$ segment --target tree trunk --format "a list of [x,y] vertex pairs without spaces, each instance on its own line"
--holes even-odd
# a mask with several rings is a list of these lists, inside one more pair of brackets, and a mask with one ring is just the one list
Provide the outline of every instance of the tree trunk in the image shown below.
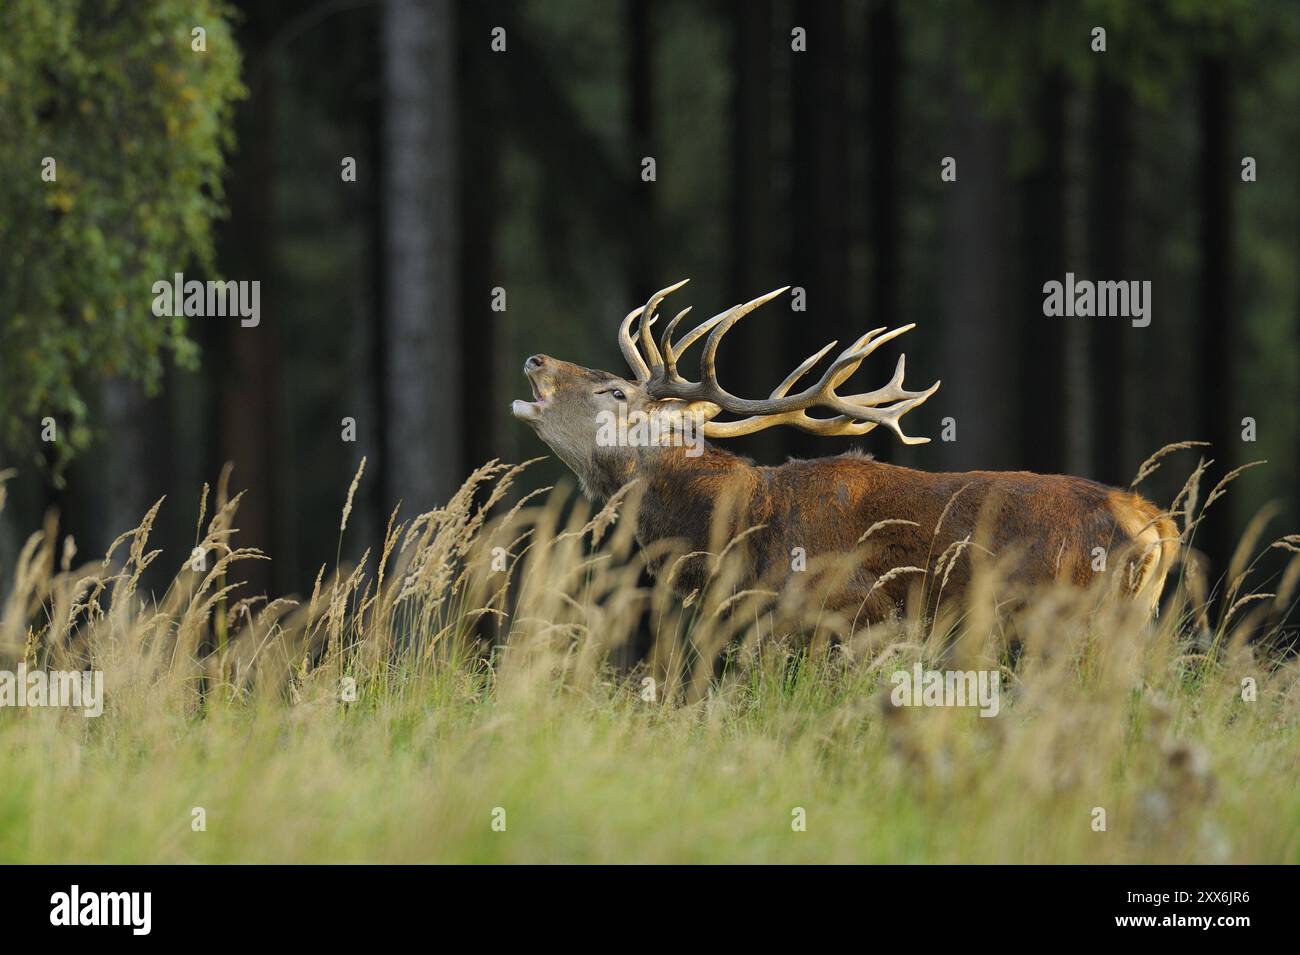
[[[1129,227],[1131,202],[1132,102],[1125,85],[1115,80],[1102,77],[1094,91],[1090,118],[1090,163],[1087,200],[1090,279],[1120,281],[1141,278],[1132,271],[1129,243]],[[1125,452],[1134,442],[1125,438],[1134,425],[1125,415],[1129,383],[1125,372],[1131,364],[1125,357],[1134,348],[1133,335],[1145,333],[1122,321],[1100,319],[1089,325],[1094,469],[1090,476],[1109,484],[1122,484],[1131,479],[1139,462],[1125,460]]]
[[[942,152],[934,158],[933,176],[940,175],[939,159],[945,154],[957,160],[957,182],[942,183],[945,193],[941,206],[940,241],[942,256],[941,323],[931,331],[938,346],[937,367],[944,369],[942,387],[928,407],[936,408],[934,414],[955,419],[955,441],[942,440],[942,431],[932,436],[933,447],[946,470],[1013,468],[1020,462],[1013,388],[1007,383],[1014,379],[1013,353],[1005,345],[1014,339],[1006,283],[1009,236],[1005,211],[1011,200],[1005,174],[1004,131],[983,116],[950,53],[948,85],[951,91],[947,140]],[[921,376],[923,380],[909,383],[913,389],[929,383],[931,376]]]
[[629,242],[628,279],[631,301],[644,302],[662,283],[656,271],[656,214],[654,194],[658,184],[641,180],[642,162],[645,157],[654,157],[656,161],[653,121],[653,26],[649,0],[625,0],[625,34],[627,57],[627,107],[628,139],[634,164],[630,206],[632,227],[625,232]]
[[1067,424],[1065,385],[1066,373],[1065,352],[1068,330],[1062,323],[1080,319],[1050,318],[1043,315],[1043,284],[1050,280],[1065,281],[1066,166],[1065,159],[1067,85],[1064,76],[1057,71],[1044,78],[1034,111],[1036,132],[1040,138],[1040,161],[1021,183],[1021,235],[1025,269],[1020,316],[1020,375],[1019,400],[1022,467],[1042,473],[1061,472],[1065,459],[1064,431]]
[[[345,187],[347,216],[363,225],[365,259],[357,264],[351,293],[348,368],[351,378],[344,415],[357,421],[356,441],[346,459],[349,472],[342,480],[349,481],[363,456],[367,461],[367,473],[355,497],[342,553],[353,561],[383,536],[391,506],[387,506],[382,476],[384,455],[382,418],[384,369],[386,357],[383,318],[385,269],[383,237],[383,127],[381,94],[377,83],[359,89],[351,100],[350,126],[358,144],[358,162],[367,173]],[[367,13],[366,28],[361,34],[361,56],[379,56],[378,11],[373,11],[374,24]]]
[[[867,193],[869,212],[869,244],[871,252],[871,295],[867,321],[871,327],[899,324],[902,231],[899,195],[898,154],[901,137],[899,105],[902,78],[899,21],[896,0],[876,0],[868,20],[869,104],[870,153],[868,162]],[[891,373],[899,354],[905,352],[905,342],[895,341],[884,346],[870,361],[870,368],[884,375]],[[891,434],[885,434],[881,428],[872,447],[878,458],[895,461],[904,453]]]
[[445,502],[464,477],[461,457],[463,424],[459,367],[460,331],[458,322],[455,151],[454,31],[451,0],[386,0],[383,23],[385,114],[385,400],[384,481],[390,505],[401,499],[407,514],[425,510]]
[[[845,89],[845,20],[842,0],[828,0],[796,9],[796,24],[807,29],[807,51],[792,53],[791,137],[792,141],[791,284],[806,290],[806,312],[796,312],[786,321],[785,352],[790,367],[834,339],[845,345],[866,329],[846,310],[849,271],[847,201],[847,121]],[[826,439],[784,428],[788,452],[807,458],[828,452]],[[819,374],[824,365],[810,374],[810,383]],[[789,305],[788,297],[777,301]]]
[[498,275],[495,240],[499,216],[500,139],[495,118],[501,115],[501,72],[484,37],[489,37],[494,15],[481,4],[462,5],[463,17],[457,31],[462,52],[458,77],[462,89],[476,89],[475,111],[462,110],[459,117],[459,135],[462,159],[457,170],[460,180],[461,287],[461,331],[463,366],[462,398],[467,413],[474,416],[475,425],[464,430],[464,460],[471,468],[501,454],[496,433],[501,411],[496,407],[497,351],[496,345],[502,314],[491,310],[491,289],[505,280]]
[[[1234,247],[1232,221],[1233,158],[1232,95],[1231,76],[1226,61],[1212,56],[1202,61],[1199,72],[1200,163],[1199,182],[1202,214],[1199,239],[1200,259],[1200,313],[1198,317],[1198,364],[1194,390],[1199,422],[1212,445],[1211,453],[1224,471],[1234,466],[1237,459],[1238,422],[1232,342],[1234,317],[1232,288]],[[1224,572],[1232,550],[1231,495],[1211,508],[1196,534],[1195,545],[1209,556],[1212,576]]]
[[[206,323],[216,350],[204,363],[215,393],[210,434],[214,453],[205,479],[213,484],[226,461],[233,462],[231,494],[246,490],[234,524],[240,529],[233,546],[259,548],[271,555],[272,561],[247,561],[236,567],[236,574],[248,584],[235,595],[237,599],[295,585],[296,581],[276,578],[281,566],[274,517],[279,486],[276,467],[279,369],[278,324],[276,317],[276,285],[271,270],[274,259],[275,165],[277,96],[272,70],[253,72],[251,98],[257,110],[243,110],[236,138],[242,145],[228,180],[230,215],[221,233],[221,259],[227,280],[263,280],[260,293],[261,322],[255,327],[243,327],[238,319],[211,319]],[[263,8],[248,12],[241,38],[247,49],[264,50],[276,26],[276,16]]]
[[[773,6],[771,0],[732,0],[729,6],[731,33],[731,114],[733,122],[730,139],[730,238],[726,303],[732,303],[753,297],[785,283],[783,273],[777,270],[772,238],[778,217],[773,199],[772,82]],[[786,356],[781,349],[771,348],[771,334],[763,335],[752,327],[738,329],[729,367],[735,383],[732,392],[743,395],[766,395],[789,370],[781,365]],[[757,433],[746,440],[743,449],[763,461],[777,461],[782,443],[780,434],[771,430]],[[753,321],[779,324],[778,315],[755,315]],[[768,307],[775,310],[788,309],[788,301],[777,301]]]
[[122,377],[115,377],[104,382],[101,391],[103,426],[107,439],[105,443],[105,466],[101,472],[103,479],[99,493],[103,501],[99,532],[109,543],[118,535],[137,525],[150,505],[163,493],[161,477],[166,460],[155,447],[150,455],[147,417],[148,404],[140,384]]

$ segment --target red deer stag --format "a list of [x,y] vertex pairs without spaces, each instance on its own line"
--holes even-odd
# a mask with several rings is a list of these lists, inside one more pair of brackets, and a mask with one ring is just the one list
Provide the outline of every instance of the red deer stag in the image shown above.
[[[744,542],[751,582],[779,587],[792,571],[792,554],[799,547],[809,562],[820,556],[851,556],[853,572],[832,597],[831,606],[856,609],[863,619],[878,620],[902,605],[917,574],[887,576],[891,569],[910,566],[933,574],[937,557],[969,536],[997,554],[1015,555],[1013,581],[1024,584],[1060,580],[1082,586],[1094,579],[1095,548],[1103,547],[1122,574],[1123,591],[1155,606],[1177,547],[1177,527],[1153,505],[1137,495],[1077,477],[1017,472],[930,473],[878,462],[857,452],[765,467],[706,443],[784,424],[823,436],[861,435],[883,424],[907,445],[929,441],[902,433],[900,418],[935,393],[940,383],[920,392],[903,388],[905,357],[900,355],[892,380],[878,390],[843,396],[836,391],[876,349],[914,327],[872,329],[843,350],[814,384],[792,395],[790,390],[837,344],[832,342],[799,365],[763,400],[736,398],[718,383],[714,361],[721,338],[742,318],[786,290],[778,290],[718,314],[673,342],[672,335],[689,308],[668,322],[657,344],[649,334],[661,301],[685,282],[660,291],[622,321],[618,341],[634,377],[623,377],[538,354],[528,358],[524,367],[535,401],[516,400],[511,408],[576,473],[587,496],[603,501],[634,478],[643,486],[636,535],[642,546],[666,539],[680,539],[690,551],[705,551],[720,529],[724,540],[752,527]],[[698,382],[683,379],[676,364],[683,352],[705,335]],[[959,598],[969,580],[969,558],[945,570],[944,598]],[[681,566],[675,584],[685,594],[704,583],[705,563]],[[737,420],[713,420],[724,412]]]

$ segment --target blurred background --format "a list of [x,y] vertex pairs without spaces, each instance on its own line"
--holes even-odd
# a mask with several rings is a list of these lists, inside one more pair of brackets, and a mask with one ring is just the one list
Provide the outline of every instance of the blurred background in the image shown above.
[[[528,390],[519,368],[536,351],[623,373],[614,333],[621,317],[659,287],[691,277],[672,302],[703,317],[783,284],[804,289],[806,312],[779,298],[727,335],[719,375],[733,393],[762,397],[805,355],[876,325],[918,324],[902,341],[912,388],[943,379],[941,391],[907,420],[933,443],[905,449],[879,433],[852,442],[771,430],[730,444],[765,463],[862,447],[884,460],[922,468],[1060,470],[1126,486],[1145,457],[1171,441],[1212,441],[1210,482],[1255,459],[1197,538],[1218,568],[1249,518],[1274,500],[1279,533],[1300,525],[1300,293],[1300,6],[1292,2],[871,0],[502,0],[209,0],[6,0],[0,27],[0,469],[15,469],[0,526],[0,574],[51,508],[89,560],[166,494],[150,545],[166,549],[166,580],[192,544],[201,488],[233,461],[232,488],[248,488],[238,521],[241,543],[264,548],[274,560],[249,568],[254,593],[303,591],[339,548],[339,512],[361,457],[368,463],[341,549],[346,557],[376,544],[398,499],[408,514],[441,503],[473,467],[494,457],[517,462],[546,450],[508,411]],[[251,329],[232,318],[156,319],[151,285],[174,275],[261,281],[261,324]],[[1044,282],[1079,279],[1151,281],[1152,322],[1043,316]],[[1143,489],[1167,506],[1198,459],[1196,449],[1170,459]],[[863,391],[888,380],[894,357],[883,353],[858,373]],[[529,472],[537,487],[566,477],[551,459]],[[955,159],[956,182],[940,179],[944,157]],[[57,178],[42,178],[44,157],[57,159]],[[1243,181],[1243,158],[1255,159],[1255,181]],[[937,440],[948,416],[957,440]]]

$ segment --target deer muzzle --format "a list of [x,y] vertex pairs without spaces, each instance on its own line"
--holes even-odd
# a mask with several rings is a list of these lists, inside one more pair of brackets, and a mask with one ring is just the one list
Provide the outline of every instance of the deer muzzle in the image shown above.
[[552,394],[552,389],[547,378],[546,370],[548,361],[545,356],[533,355],[526,360],[523,370],[529,381],[533,393],[534,401],[528,401],[517,399],[512,402],[512,413],[517,419],[527,421],[536,421]]

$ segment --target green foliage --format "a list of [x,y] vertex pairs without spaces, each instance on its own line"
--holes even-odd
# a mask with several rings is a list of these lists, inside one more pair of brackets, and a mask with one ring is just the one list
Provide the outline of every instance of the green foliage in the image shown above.
[[[61,421],[57,456],[61,462],[90,441],[84,388],[108,376],[128,375],[152,390],[159,381],[164,350],[172,350],[182,365],[193,366],[197,354],[181,318],[155,318],[151,285],[194,263],[212,270],[211,221],[222,213],[223,150],[231,148],[230,118],[234,101],[245,94],[227,6],[219,0],[152,0],[148,3],[87,0],[9,0],[0,9],[0,270],[6,278],[0,284],[0,445],[29,450],[39,438],[40,419],[48,415]],[[55,182],[42,179],[44,157],[57,161]],[[205,52],[192,50],[192,29],[205,29]]]

